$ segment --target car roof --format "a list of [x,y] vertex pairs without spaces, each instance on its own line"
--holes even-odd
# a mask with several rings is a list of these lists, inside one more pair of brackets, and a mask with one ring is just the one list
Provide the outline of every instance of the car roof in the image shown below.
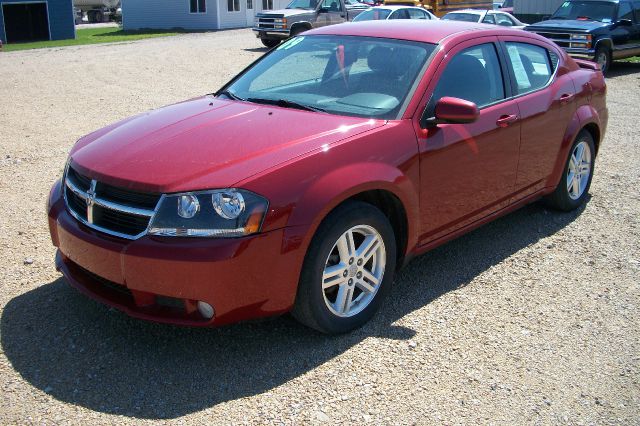
[[390,10],[407,9],[418,9],[426,12],[427,11],[423,8],[412,6],[393,5],[389,5],[389,6],[384,5],[382,6],[376,6],[369,9],[386,9]]
[[462,13],[469,14],[475,14],[480,15],[487,12],[493,12],[493,10],[489,10],[469,9],[461,9],[463,10],[458,10],[452,11],[447,13],[447,15],[452,14]]
[[512,34],[517,33],[517,35],[541,40],[545,39],[532,33],[526,33],[521,30],[472,22],[431,20],[428,24],[420,20],[402,19],[404,20],[382,20],[362,21],[355,25],[348,23],[326,26],[307,31],[304,35],[338,35],[372,37],[407,40],[437,44],[449,37],[473,31],[475,37]]

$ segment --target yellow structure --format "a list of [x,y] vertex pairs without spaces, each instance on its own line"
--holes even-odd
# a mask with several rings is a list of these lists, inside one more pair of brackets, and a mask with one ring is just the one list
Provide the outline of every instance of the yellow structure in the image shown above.
[[384,0],[384,5],[405,5],[421,7],[428,9],[437,16],[440,17],[451,11],[470,8],[479,9],[493,9],[493,1],[477,0]]

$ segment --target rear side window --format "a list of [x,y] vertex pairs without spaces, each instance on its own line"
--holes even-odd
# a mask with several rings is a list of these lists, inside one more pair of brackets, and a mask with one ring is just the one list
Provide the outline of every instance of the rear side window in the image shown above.
[[535,45],[523,43],[506,42],[509,62],[513,71],[517,85],[517,94],[521,94],[533,91],[546,86],[553,74],[554,68],[551,63],[549,57],[549,52],[545,48]]
[[640,23],[640,1],[635,1],[633,4],[633,6],[635,14],[636,22],[639,23]]
[[496,24],[495,18],[493,14],[487,14],[483,20],[482,22],[488,24]]
[[514,22],[506,15],[502,14],[496,14],[496,18],[497,22],[498,25],[507,26],[514,26]]
[[505,98],[504,83],[503,77],[495,47],[491,42],[468,48],[455,55],[449,63],[440,78],[435,90],[432,100],[432,106],[442,97],[454,97],[463,99],[473,102],[480,108],[501,100]]
[[422,11],[418,9],[408,9],[408,13],[409,13],[411,19],[431,19],[429,15],[427,13]]
[[631,5],[631,3],[624,3],[622,2],[619,4],[618,19],[627,19],[633,22],[634,20],[633,11]]

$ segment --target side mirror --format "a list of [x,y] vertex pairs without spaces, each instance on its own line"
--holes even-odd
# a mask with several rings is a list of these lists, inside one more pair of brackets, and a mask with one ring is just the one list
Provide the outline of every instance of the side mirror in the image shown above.
[[318,8],[318,13],[328,13],[329,11],[329,9],[327,8],[320,8],[319,10]]
[[463,99],[451,97],[442,97],[436,104],[434,114],[436,116],[429,118],[424,117],[420,124],[424,128],[439,124],[466,124],[475,122],[479,116],[479,109],[475,103]]
[[620,26],[632,26],[633,24],[633,22],[629,19],[621,19],[616,23]]

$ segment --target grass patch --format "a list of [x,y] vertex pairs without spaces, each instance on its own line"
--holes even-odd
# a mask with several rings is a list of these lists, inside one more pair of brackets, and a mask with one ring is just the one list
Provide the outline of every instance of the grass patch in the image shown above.
[[636,63],[640,63],[640,56],[637,56],[633,57],[619,60],[622,62]]
[[118,27],[79,29],[76,32],[76,39],[34,42],[5,44],[2,51],[12,51],[55,47],[106,43],[132,41],[150,38],[172,36],[187,32],[187,31],[177,29],[167,30],[154,30],[124,31]]

